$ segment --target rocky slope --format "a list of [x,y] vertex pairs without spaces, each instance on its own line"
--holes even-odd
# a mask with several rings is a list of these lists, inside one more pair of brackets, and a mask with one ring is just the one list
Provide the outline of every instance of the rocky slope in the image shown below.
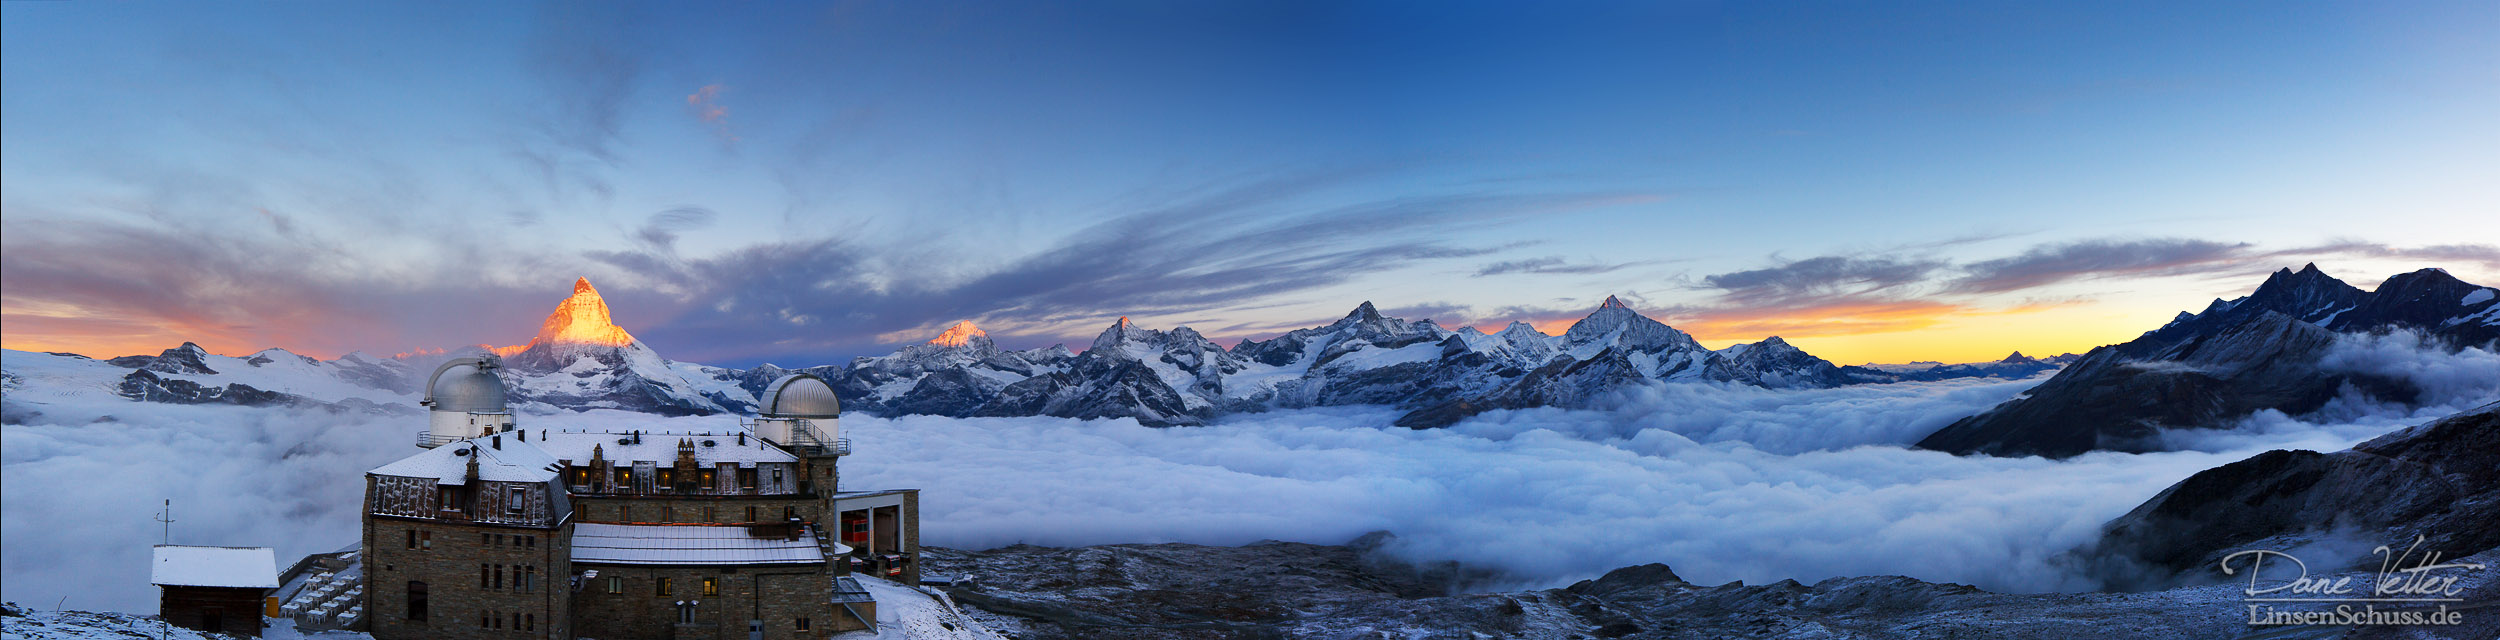
[[[2105,526],[2103,539],[2077,556],[2115,587],[2141,589],[2214,578],[2209,571],[2225,554],[2247,548],[2289,549],[2337,539],[2355,540],[2361,550],[2384,544],[2403,546],[2420,538],[2424,549],[2459,556],[2500,548],[2500,468],[2500,403],[2493,404],[2376,438],[2339,452],[2276,450],[2192,475]],[[2345,557],[2374,567],[2377,557],[2364,554]],[[2313,571],[2348,568],[2344,566],[2312,566]]]
[[[1941,638],[2134,639],[2239,638],[2256,631],[2290,632],[2277,637],[2338,637],[2351,630],[2330,628],[2251,629],[2238,586],[2212,585],[2143,593],[2003,594],[1894,576],[1835,578],[1807,586],[1790,580],[1761,585],[1689,583],[1664,564],[1627,567],[1563,588],[1503,591],[1477,588],[1458,567],[1415,567],[1377,552],[1383,537],[1376,534],[1343,546],[1266,542],[1234,548],[1162,543],[1055,549],[1022,545],[976,552],[929,548],[924,557],[931,575],[966,576],[947,590],[957,601],[980,610],[983,623],[1019,638],[1530,638],[1638,638],[1683,639],[1768,638]],[[2430,630],[2431,636],[2407,636],[2401,628],[2388,637],[2484,637],[2500,618],[2487,613],[2467,619],[2481,627]],[[2467,596],[2487,603],[2500,598],[2500,570],[2468,575]],[[2500,554],[2487,553],[2461,560],[2491,562]]]
[[2023,397],[1954,423],[1918,443],[1919,447],[1963,454],[2071,456],[2094,450],[2142,451],[2159,448],[2155,436],[2163,429],[2224,427],[2254,411],[2270,409],[2294,415],[2306,414],[2345,394],[2398,403],[2412,403],[2417,391],[2401,380],[2321,366],[2321,362],[2337,341],[2353,335],[2402,329],[2414,331],[2448,348],[2490,348],[2500,340],[2500,305],[2490,289],[2457,281],[2440,270],[2428,269],[2391,277],[2375,291],[2365,292],[2326,275],[2312,264],[2299,271],[2279,270],[2249,296],[2229,301],[2217,300],[2201,313],[2187,314],[2130,342],[2094,349]]

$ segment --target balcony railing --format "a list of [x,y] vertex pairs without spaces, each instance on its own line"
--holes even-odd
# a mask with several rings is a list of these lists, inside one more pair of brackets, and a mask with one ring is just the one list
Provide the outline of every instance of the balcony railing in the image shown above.
[[434,434],[429,430],[424,430],[416,433],[417,446],[430,449],[443,445],[468,439],[464,437],[442,436]]
[[843,456],[851,453],[850,444],[848,438],[826,438],[823,433],[812,424],[801,420],[792,429],[792,448],[810,456],[827,455]]

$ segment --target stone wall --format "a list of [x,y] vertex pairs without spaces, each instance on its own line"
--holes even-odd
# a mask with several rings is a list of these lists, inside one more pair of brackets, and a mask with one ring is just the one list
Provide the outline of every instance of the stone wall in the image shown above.
[[[370,631],[377,640],[448,638],[569,640],[567,583],[570,574],[569,525],[552,528],[516,527],[367,515],[364,525],[365,602]],[[424,583],[424,620],[410,620],[411,581]]]
[[[817,639],[842,631],[865,629],[865,625],[830,601],[831,579],[823,565],[671,566],[583,564],[578,568],[598,572],[573,599],[579,636],[613,640],[746,640],[750,621],[760,621],[766,640]],[[863,614],[873,618],[873,605],[857,605]],[[706,579],[712,580],[715,593],[705,594]],[[689,622],[680,622],[680,607],[685,609]],[[800,618],[809,621],[807,630],[798,628]],[[661,591],[661,578],[668,579],[668,590]]]

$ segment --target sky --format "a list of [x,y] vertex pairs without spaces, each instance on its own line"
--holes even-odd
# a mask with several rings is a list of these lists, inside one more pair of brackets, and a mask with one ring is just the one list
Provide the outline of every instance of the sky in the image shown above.
[[725,365],[829,363],[886,352],[968,318],[1010,349],[1084,343],[1122,315],[1149,327],[1189,326],[1226,343],[1331,321],[1367,299],[1391,315],[1492,329],[1518,319],[1555,334],[1610,294],[1717,347],[1776,335],[1833,362],[1966,361],[2083,350],[2128,339],[2212,298],[2245,295],[2270,271],[2310,262],[2358,286],[2434,266],[2483,285],[2500,277],[2500,6],[2489,3],[1813,3],[1583,3],[1564,8],[1464,3],[1274,3],[250,4],[0,3],[0,347],[109,356],[155,352],[188,340],[229,355],[275,346],[318,357],[524,342],[578,276],[596,282],[622,325],[669,358]]

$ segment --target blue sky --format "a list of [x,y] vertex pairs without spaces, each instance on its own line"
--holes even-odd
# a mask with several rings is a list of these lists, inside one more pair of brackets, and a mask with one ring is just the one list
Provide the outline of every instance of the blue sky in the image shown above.
[[1716,345],[1777,335],[1841,363],[2074,351],[2127,338],[2211,297],[2241,295],[2269,271],[2310,261],[2361,286],[2423,266],[2494,284],[2500,277],[2500,8],[2488,3],[1989,3],[1856,4],[1020,3],[983,4],[193,4],[11,3],[0,6],[0,174],[7,347],[122,355],[194,340],[223,353],[277,345],[317,355],[523,341],[577,275],[598,282],[623,324],[669,357],[726,364],[828,362],[886,350],[972,318],[1010,347],[1080,344],[1121,314],[1154,328],[1185,324],[1226,342],[1325,321],[1368,299],[1396,315],[1486,326],[1523,319],[1555,331],[1611,293]]

